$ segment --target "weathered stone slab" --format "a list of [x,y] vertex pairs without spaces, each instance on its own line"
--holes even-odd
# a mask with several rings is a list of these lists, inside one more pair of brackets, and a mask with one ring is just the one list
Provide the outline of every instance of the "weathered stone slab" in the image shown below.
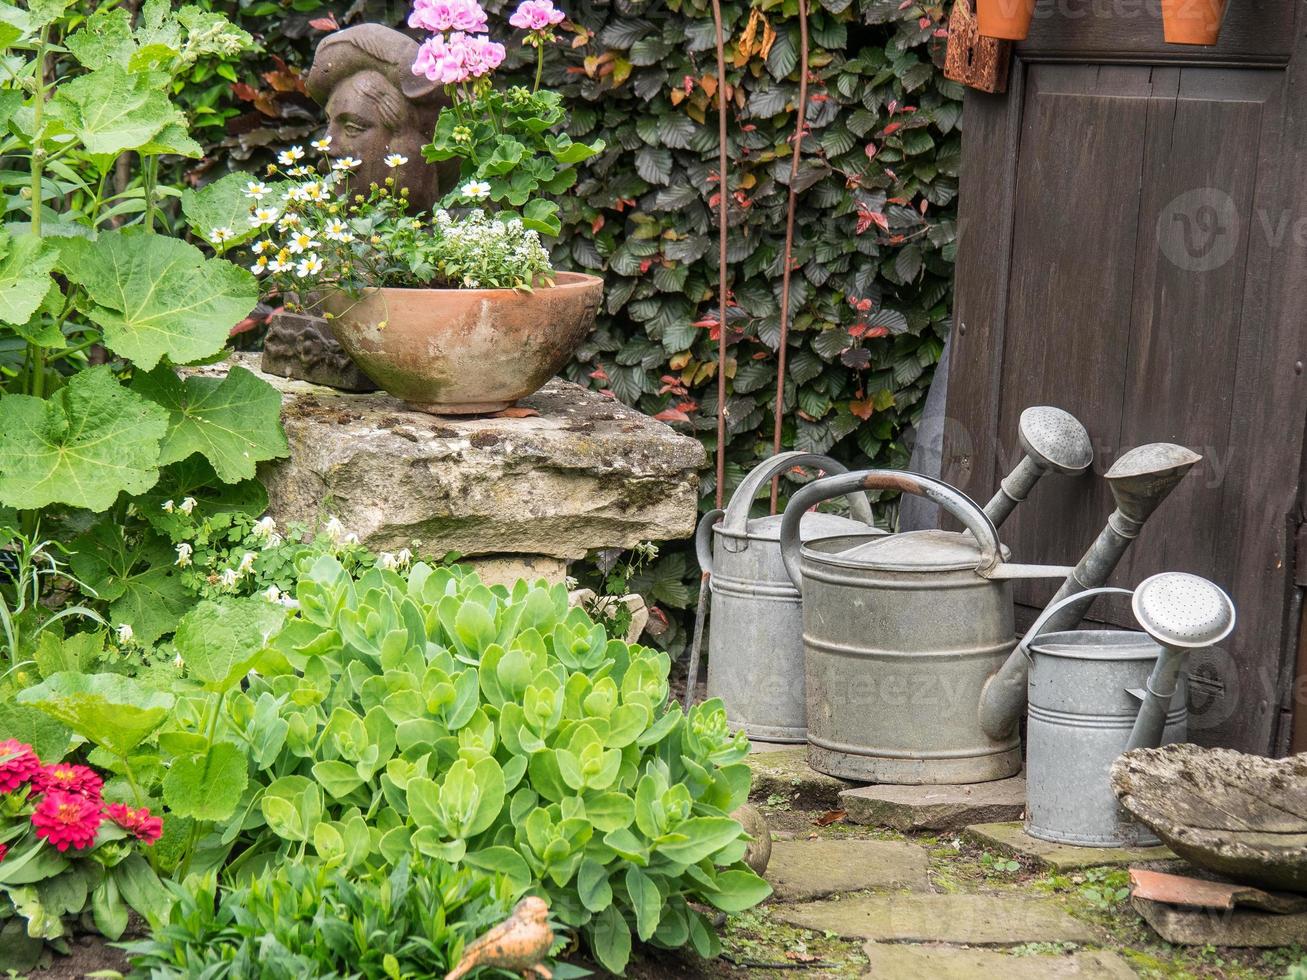
[[1237,908],[1225,910],[1188,908],[1137,898],[1132,898],[1132,905],[1164,941],[1178,945],[1257,947],[1276,947],[1307,943],[1307,912],[1279,914],[1252,909]]
[[839,793],[855,784],[817,772],[808,766],[806,760],[806,746],[785,746],[778,749],[751,753],[744,760],[754,772],[750,796],[754,802],[765,803],[769,797],[782,797],[797,809],[831,809],[839,807]]
[[1011,946],[1034,942],[1092,943],[1098,940],[1092,927],[1071,917],[1053,900],[965,894],[925,894],[901,892],[892,894],[848,896],[809,904],[777,906],[774,915],[780,919],[810,929],[879,942],[935,942],[985,946]]
[[887,784],[860,786],[840,793],[841,804],[848,812],[848,821],[858,824],[886,827],[898,830],[960,830],[971,824],[1018,820],[1023,816],[1026,797],[1026,786],[1023,775],[984,783],[957,785],[899,785]]
[[1112,786],[1123,806],[1157,833],[1175,852],[1198,867],[1265,888],[1307,892],[1307,753],[1276,760],[1230,750],[1183,743],[1127,752],[1112,765]]
[[1165,846],[1124,848],[1075,846],[1039,840],[1026,834],[1020,822],[1002,822],[971,826],[966,829],[965,836],[981,846],[994,849],[1002,853],[1031,860],[1053,870],[1071,870],[1085,867],[1132,864],[1141,862],[1173,860],[1177,856]]
[[[574,560],[597,548],[629,548],[637,543],[690,537],[697,517],[697,472],[706,458],[699,442],[597,393],[557,378],[518,406],[539,413],[532,417],[439,417],[407,410],[401,402],[383,393],[355,394],[261,373],[283,393],[283,421],[290,446],[290,458],[260,468],[270,496],[270,512],[282,523],[298,521],[313,525],[332,514],[372,549],[394,551],[420,539],[422,554],[456,551],[467,556],[532,555]],[[232,361],[259,373],[257,356],[237,354]]]
[[1103,951],[1079,952],[1069,955],[1038,955],[1020,956],[992,950],[959,948],[944,946],[920,946],[897,944],[867,943],[864,948],[869,960],[869,968],[865,976],[882,980],[889,978],[929,978],[933,980],[988,980],[995,977],[1010,980],[1136,980],[1137,975],[1124,959],[1117,954]]
[[902,889],[925,891],[929,888],[927,875],[928,855],[924,848],[908,843],[841,839],[820,839],[816,840],[775,840],[766,877],[773,887],[777,899],[783,902],[806,901],[842,892],[882,889]]

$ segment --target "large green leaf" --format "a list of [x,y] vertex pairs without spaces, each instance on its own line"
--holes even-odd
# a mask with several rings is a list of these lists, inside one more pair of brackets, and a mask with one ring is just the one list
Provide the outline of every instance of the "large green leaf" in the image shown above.
[[148,535],[138,542],[126,540],[122,526],[107,518],[73,541],[72,570],[79,579],[95,590],[101,599],[110,602],[109,617],[112,625],[126,624],[131,626],[136,640],[145,645],[153,644],[161,635],[174,629],[182,615],[194,603],[194,595],[182,581],[181,570],[174,564],[175,556],[170,543],[158,535]]
[[51,116],[72,132],[92,155],[109,158],[144,145],[169,125],[182,123],[181,113],[169,102],[165,75],[147,71],[129,72],[119,65],[110,63],[99,69],[62,83],[50,107]]
[[149,689],[134,679],[116,674],[83,674],[75,672],[59,672],[37,685],[20,692],[16,698],[17,703],[35,706],[88,740],[124,758],[166,719],[175,701],[171,694]]
[[6,233],[0,241],[3,257],[0,261],[0,321],[17,325],[26,324],[44,300],[52,284],[49,274],[58,258],[58,250],[38,236],[26,233],[11,237]]
[[174,815],[203,820],[222,821],[232,816],[247,784],[248,777],[246,758],[240,748],[229,742],[217,742],[202,754],[175,760],[170,767],[163,783],[164,800]]
[[183,380],[168,366],[159,366],[152,372],[138,376],[131,387],[166,408],[170,414],[169,428],[161,446],[160,463],[178,462],[196,453],[205,456],[222,482],[233,483],[254,477],[257,462],[284,456],[289,448],[279,422],[281,396],[276,389],[244,368],[233,366],[225,378],[193,376]]
[[0,734],[5,738],[13,738],[31,745],[39,758],[46,764],[61,761],[68,748],[71,733],[69,728],[37,708],[6,702],[0,702]]
[[137,228],[102,234],[97,241],[71,239],[62,245],[61,267],[70,278],[84,288],[95,305],[87,315],[103,328],[106,346],[149,371],[165,356],[180,365],[207,357],[221,349],[233,326],[246,316],[258,301],[257,280],[247,271],[221,259],[206,259],[198,249],[177,239],[148,234]]
[[120,492],[143,493],[158,479],[159,444],[167,429],[167,413],[160,407],[120,385],[107,365],[76,374],[68,384],[46,400],[24,395],[0,396],[0,503],[23,509],[35,509],[57,502],[99,511],[109,508]]
[[[181,201],[182,212],[193,233],[204,240],[209,240],[210,234],[215,228],[229,228],[234,235],[227,243],[229,248],[255,237],[261,230],[250,225],[249,216],[255,202],[247,196],[247,184],[254,178],[248,173],[237,172],[228,174],[197,189],[187,189],[182,192]],[[263,204],[279,203],[282,193],[289,184],[283,181],[263,181],[269,188]]]
[[216,691],[225,690],[240,681],[249,670],[285,619],[285,608],[260,598],[227,600],[222,602],[203,601],[183,617],[177,628],[174,641],[190,675]]

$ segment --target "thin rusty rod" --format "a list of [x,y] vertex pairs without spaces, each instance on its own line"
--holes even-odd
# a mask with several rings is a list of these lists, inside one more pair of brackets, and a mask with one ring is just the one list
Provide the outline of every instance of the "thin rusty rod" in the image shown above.
[[725,484],[726,412],[727,292],[727,243],[729,212],[728,202],[727,91],[723,20],[720,0],[712,0],[716,44],[719,153],[719,325],[717,380],[717,427],[715,504],[718,509],[723,507]]
[[[808,104],[809,43],[807,13],[807,0],[798,0],[800,35],[800,50],[799,63],[800,73],[798,103],[796,110],[796,122],[790,168],[780,310],[780,324],[776,397],[774,411],[773,454],[781,453],[788,341],[792,264],[797,196],[795,185],[800,165],[802,141],[806,131],[806,115]],[[770,513],[774,515],[777,511],[780,474],[771,480]]]

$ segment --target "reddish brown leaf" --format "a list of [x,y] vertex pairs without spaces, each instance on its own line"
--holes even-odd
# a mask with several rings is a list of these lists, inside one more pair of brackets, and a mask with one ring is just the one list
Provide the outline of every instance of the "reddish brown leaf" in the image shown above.
[[327,32],[338,30],[340,26],[336,20],[333,13],[329,13],[324,17],[313,18],[309,21],[309,25],[317,30]]
[[655,420],[666,422],[682,422],[686,423],[690,422],[690,417],[683,412],[674,409],[667,409],[658,413],[653,416]]
[[537,417],[540,415],[539,411],[528,407],[518,406],[511,406],[495,414],[494,417],[507,418],[524,418]]
[[865,421],[869,419],[874,411],[874,405],[870,399],[859,399],[849,402],[849,408],[850,412],[857,417]]

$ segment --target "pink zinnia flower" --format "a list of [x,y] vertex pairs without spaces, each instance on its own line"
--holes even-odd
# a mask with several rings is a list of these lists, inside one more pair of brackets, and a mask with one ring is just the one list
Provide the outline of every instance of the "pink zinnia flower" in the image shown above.
[[91,769],[85,766],[68,763],[59,763],[42,768],[32,779],[33,786],[40,792],[59,790],[71,793],[79,793],[98,802],[103,785],[103,779]]
[[32,780],[41,769],[41,764],[31,745],[12,739],[0,740],[0,794],[13,792]]
[[408,22],[410,27],[441,33],[452,31],[476,33],[485,31],[488,23],[486,13],[476,0],[415,0]]
[[77,851],[92,846],[103,818],[99,801],[94,801],[80,794],[53,790],[42,797],[31,817],[37,836],[45,839],[61,853],[71,847]]
[[118,825],[149,845],[154,843],[162,836],[163,824],[161,817],[151,816],[148,808],[133,809],[121,803],[109,804],[107,810],[108,816]]
[[510,25],[517,28],[534,31],[542,31],[563,21],[565,15],[554,7],[552,0],[523,0],[509,19]]

